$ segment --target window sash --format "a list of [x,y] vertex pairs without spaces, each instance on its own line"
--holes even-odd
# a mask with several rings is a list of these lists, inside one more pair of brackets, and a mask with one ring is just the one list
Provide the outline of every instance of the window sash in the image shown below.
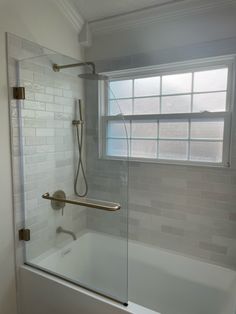
[[[230,141],[231,119],[231,112],[204,112],[202,113],[169,114],[145,115],[130,115],[124,116],[120,115],[114,116],[105,116],[101,117],[103,134],[101,140],[102,138],[102,148],[100,156],[107,159],[112,159],[123,160],[127,157],[132,161],[140,161],[160,163],[181,164],[191,165],[220,166],[229,167],[230,163],[229,157],[230,149]],[[169,141],[178,142],[178,141],[190,143],[193,142],[221,142],[223,145],[223,149],[222,162],[192,161],[188,159],[185,160],[171,159],[152,158],[125,156],[121,157],[117,156],[110,156],[106,154],[107,139],[121,139],[127,141],[129,146],[132,140],[142,140]],[[180,122],[184,121],[191,122],[192,120],[207,121],[214,121],[220,118],[224,120],[224,132],[223,139],[201,138],[198,139],[190,138],[190,132],[187,138],[160,138],[159,135],[156,137],[150,137],[146,138],[140,137],[132,137],[131,133],[129,137],[117,137],[107,136],[107,132],[108,122],[113,121],[122,121],[125,123],[135,121],[157,121],[158,123],[162,121],[167,121]],[[190,153],[188,144],[188,158]]]

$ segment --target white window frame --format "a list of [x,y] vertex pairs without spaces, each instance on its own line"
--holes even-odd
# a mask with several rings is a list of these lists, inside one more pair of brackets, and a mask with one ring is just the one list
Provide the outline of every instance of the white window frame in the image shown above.
[[[130,69],[126,70],[107,72],[101,73],[109,77],[109,81],[114,81],[164,75],[186,73],[204,70],[210,70],[228,67],[228,81],[226,105],[226,111],[222,112],[183,113],[167,114],[154,114],[132,115],[115,115],[111,116],[107,115],[108,111],[108,106],[107,83],[100,81],[99,84],[99,114],[98,118],[99,132],[99,158],[113,160],[125,160],[149,163],[201,166],[216,167],[230,167],[231,163],[232,127],[232,115],[235,98],[235,72],[236,56],[234,55],[214,58],[200,59],[186,62],[172,63],[159,66],[154,66]],[[106,155],[106,128],[109,121],[121,120],[125,121],[136,120],[157,120],[159,121],[167,119],[188,120],[202,118],[204,119],[213,118],[225,118],[224,128],[223,149],[223,157],[221,163],[199,161],[177,160],[152,158],[139,158],[128,156],[121,157],[117,156],[110,156]],[[185,93],[193,95],[193,89],[190,93]]]

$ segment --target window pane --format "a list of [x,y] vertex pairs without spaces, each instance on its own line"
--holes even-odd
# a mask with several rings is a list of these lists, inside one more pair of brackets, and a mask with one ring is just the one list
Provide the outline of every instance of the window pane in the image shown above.
[[191,110],[191,96],[189,95],[185,96],[172,96],[162,97],[162,104],[161,113],[189,113]]
[[186,141],[166,141],[160,140],[159,143],[159,158],[162,159],[181,160],[187,160],[188,152],[188,142]]
[[128,156],[128,141],[124,139],[125,140],[119,139],[107,139],[107,155],[110,156]]
[[211,120],[206,121],[194,120],[191,121],[191,138],[194,139],[219,139],[223,140],[224,128],[224,120],[222,119],[221,119],[213,121]]
[[170,139],[175,138],[188,138],[188,135],[189,125],[188,121],[176,122],[164,121],[160,121],[159,124],[159,138],[163,139],[168,138]]
[[136,121],[132,121],[132,133],[131,137],[134,138],[157,138],[157,121]]
[[162,77],[162,94],[170,94],[187,93],[191,92],[192,86],[192,74],[190,73],[184,73],[186,74],[181,74],[167,75]]
[[134,82],[134,96],[137,97],[142,96],[146,96],[159,95],[160,93],[160,77],[148,77],[150,78],[145,78],[135,79]]
[[117,100],[110,100],[109,103],[109,115],[116,115],[120,114],[127,115],[131,115],[132,113],[132,99],[122,99]]
[[109,121],[108,124],[107,133],[107,137],[112,137],[125,138],[130,137],[130,124],[128,123],[124,123],[124,121]]
[[160,112],[160,98],[158,97],[154,97],[150,98],[138,98],[134,99],[134,114],[159,114]]
[[227,88],[227,84],[228,70],[229,69],[225,68],[224,69],[220,69],[207,71],[195,72],[194,75],[194,92],[215,91],[226,90]]
[[190,160],[193,161],[212,162],[222,162],[223,148],[223,143],[221,142],[202,142],[198,141],[200,142],[191,142],[190,145]]
[[213,93],[199,94],[195,94],[193,97],[193,112],[197,112],[210,111],[210,112],[225,111],[226,109],[226,99],[227,95],[226,92],[222,92],[218,93]]
[[148,158],[156,158],[157,156],[157,141],[155,140],[131,140],[131,157]]
[[132,80],[123,80],[119,81],[114,81],[110,82],[109,87],[110,85],[109,92],[109,98],[112,99],[121,98],[125,98],[132,97]]

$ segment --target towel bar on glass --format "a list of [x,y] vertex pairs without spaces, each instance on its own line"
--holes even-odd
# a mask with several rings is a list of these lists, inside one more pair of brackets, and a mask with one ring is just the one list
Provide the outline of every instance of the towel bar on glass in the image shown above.
[[43,200],[44,199],[59,202],[71,204],[88,207],[91,208],[99,209],[107,211],[116,211],[120,209],[122,207],[119,205],[121,204],[104,201],[89,199],[72,199],[72,200],[64,198],[60,198],[51,196],[50,195],[48,192],[42,195]]

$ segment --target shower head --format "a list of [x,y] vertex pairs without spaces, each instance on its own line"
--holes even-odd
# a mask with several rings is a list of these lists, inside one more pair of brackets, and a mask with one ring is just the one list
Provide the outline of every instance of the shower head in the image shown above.
[[97,75],[95,65],[93,62],[87,61],[89,62],[84,62],[72,64],[64,65],[53,64],[53,68],[54,72],[58,72],[62,69],[75,67],[88,65],[92,67],[92,73],[84,73],[79,75],[80,78],[90,80],[107,80],[108,78],[107,76],[98,74]]
[[95,81],[103,80],[107,80],[108,78],[107,76],[95,73],[84,73],[77,76],[81,77],[80,78],[88,80],[97,80]]

